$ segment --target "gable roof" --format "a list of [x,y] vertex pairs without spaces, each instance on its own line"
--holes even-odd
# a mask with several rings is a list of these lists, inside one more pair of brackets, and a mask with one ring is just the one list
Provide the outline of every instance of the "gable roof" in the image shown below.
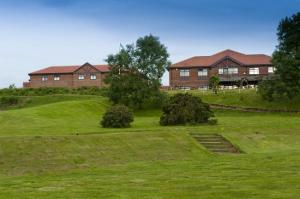
[[36,71],[29,73],[29,75],[33,75],[50,74],[64,74],[73,73],[80,68],[85,65],[87,64],[88,64],[94,67],[101,72],[109,72],[110,70],[109,66],[107,65],[92,65],[88,63],[86,63],[83,65],[79,65],[67,66],[52,66]]
[[171,65],[170,68],[185,67],[197,67],[202,66],[207,67],[211,67],[216,63],[221,60],[228,57],[242,64],[243,65],[271,65],[271,57],[267,55],[261,54],[245,54],[231,50],[228,49],[215,54],[210,56],[196,56]]

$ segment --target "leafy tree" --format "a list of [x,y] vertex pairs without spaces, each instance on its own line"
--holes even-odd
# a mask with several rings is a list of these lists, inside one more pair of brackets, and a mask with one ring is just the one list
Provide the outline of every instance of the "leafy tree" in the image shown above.
[[209,121],[209,118],[214,116],[213,112],[210,109],[209,105],[201,101],[200,97],[199,97],[186,93],[180,93],[171,97],[164,107],[163,108],[163,114],[160,119],[160,124],[163,125],[169,125],[190,124],[194,124],[205,123]]
[[102,120],[101,123],[101,124],[103,127],[120,128],[130,127],[130,123],[133,122],[134,119],[133,114],[129,109],[129,108],[123,105],[115,105],[111,107],[110,107],[104,115]]
[[279,43],[273,55],[272,62],[276,68],[275,77],[270,81],[263,83],[265,85],[260,87],[260,89],[269,89],[264,91],[260,91],[260,93],[268,93],[269,99],[273,99],[274,96],[278,95],[282,96],[286,96],[291,99],[300,94],[300,12],[290,17],[287,17],[282,20],[279,25],[277,34]]
[[219,87],[219,80],[220,82],[219,77],[215,76],[212,76],[209,80],[209,86],[211,90],[212,88],[212,91],[216,94],[217,94]]
[[146,100],[160,92],[159,90],[161,83],[161,79],[166,69],[170,64],[168,59],[169,55],[165,46],[161,44],[158,38],[150,35],[138,39],[135,44],[127,45],[125,47],[121,45],[121,49],[117,54],[108,56],[107,61],[111,68],[110,72],[106,79],[106,83],[110,85],[108,93],[109,99],[115,103],[121,103],[137,109],[141,109]]
[[9,89],[16,89],[16,88],[15,84],[10,84],[8,88]]

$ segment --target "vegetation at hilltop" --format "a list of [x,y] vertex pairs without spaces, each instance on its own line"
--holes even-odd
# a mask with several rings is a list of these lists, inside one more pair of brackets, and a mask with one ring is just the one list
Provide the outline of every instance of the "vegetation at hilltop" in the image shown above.
[[150,103],[157,104],[157,102],[162,100],[163,96],[160,92],[161,79],[166,69],[170,64],[169,59],[168,61],[169,55],[167,49],[164,45],[160,43],[159,38],[149,35],[138,39],[135,44],[123,46],[121,46],[121,50],[115,55],[109,55],[106,61],[111,66],[111,70],[105,81],[109,84],[108,96],[113,103],[120,104],[120,103],[135,109],[141,109],[145,104]]
[[83,87],[71,89],[67,88],[50,88],[46,87],[36,88],[19,88],[11,87],[11,86],[8,88],[0,89],[0,96],[38,96],[53,95],[57,95],[61,94],[66,95],[66,94],[81,95],[95,95],[106,96],[107,90],[106,88],[92,87]]
[[282,97],[286,96],[291,99],[300,95],[300,11],[292,16],[282,19],[279,25],[277,34],[279,43],[276,50],[273,54],[272,62],[276,68],[275,75],[272,79],[264,81],[260,84],[259,90],[262,96],[266,99],[270,101],[277,97]]

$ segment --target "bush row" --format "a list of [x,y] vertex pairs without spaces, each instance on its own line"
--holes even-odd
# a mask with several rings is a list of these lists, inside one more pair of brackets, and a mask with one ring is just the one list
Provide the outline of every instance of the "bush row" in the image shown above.
[[58,94],[69,94],[88,95],[97,95],[106,96],[107,90],[108,89],[96,87],[81,87],[79,88],[72,89],[64,88],[10,88],[0,89],[0,96],[40,96]]
[[21,100],[19,100],[21,99],[15,96],[2,96],[4,97],[0,97],[0,108],[3,109],[7,108],[11,106],[15,106],[19,104]]

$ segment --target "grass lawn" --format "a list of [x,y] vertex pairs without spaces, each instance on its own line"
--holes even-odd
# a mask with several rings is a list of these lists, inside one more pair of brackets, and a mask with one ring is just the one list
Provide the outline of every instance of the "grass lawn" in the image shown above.
[[213,94],[212,95],[212,91],[201,91],[197,90],[185,91],[175,90],[177,91],[169,91],[170,94],[181,92],[187,92],[196,95],[200,96],[204,101],[208,103],[215,104],[227,105],[251,108],[260,108],[271,109],[294,110],[300,110],[300,96],[293,99],[294,100],[284,99],[276,99],[273,101],[269,102],[262,99],[255,89],[246,89],[244,90],[220,90],[217,95]]
[[[101,116],[109,104],[106,98],[86,96],[76,97],[57,96],[50,100],[50,95],[48,101],[45,97],[35,98],[32,104],[20,109],[10,110],[0,112],[0,198],[152,198],[231,198],[277,198],[294,199],[300,196],[300,114],[276,113],[250,113],[235,111],[216,111],[218,125],[212,126],[208,125],[190,126],[160,127],[158,123],[160,114],[160,110],[140,111],[135,113],[135,120],[131,128],[125,129],[104,129],[99,126]],[[246,153],[238,155],[219,155],[210,153],[189,136],[189,132],[206,133],[220,133]],[[205,101],[216,96],[206,96]]]

